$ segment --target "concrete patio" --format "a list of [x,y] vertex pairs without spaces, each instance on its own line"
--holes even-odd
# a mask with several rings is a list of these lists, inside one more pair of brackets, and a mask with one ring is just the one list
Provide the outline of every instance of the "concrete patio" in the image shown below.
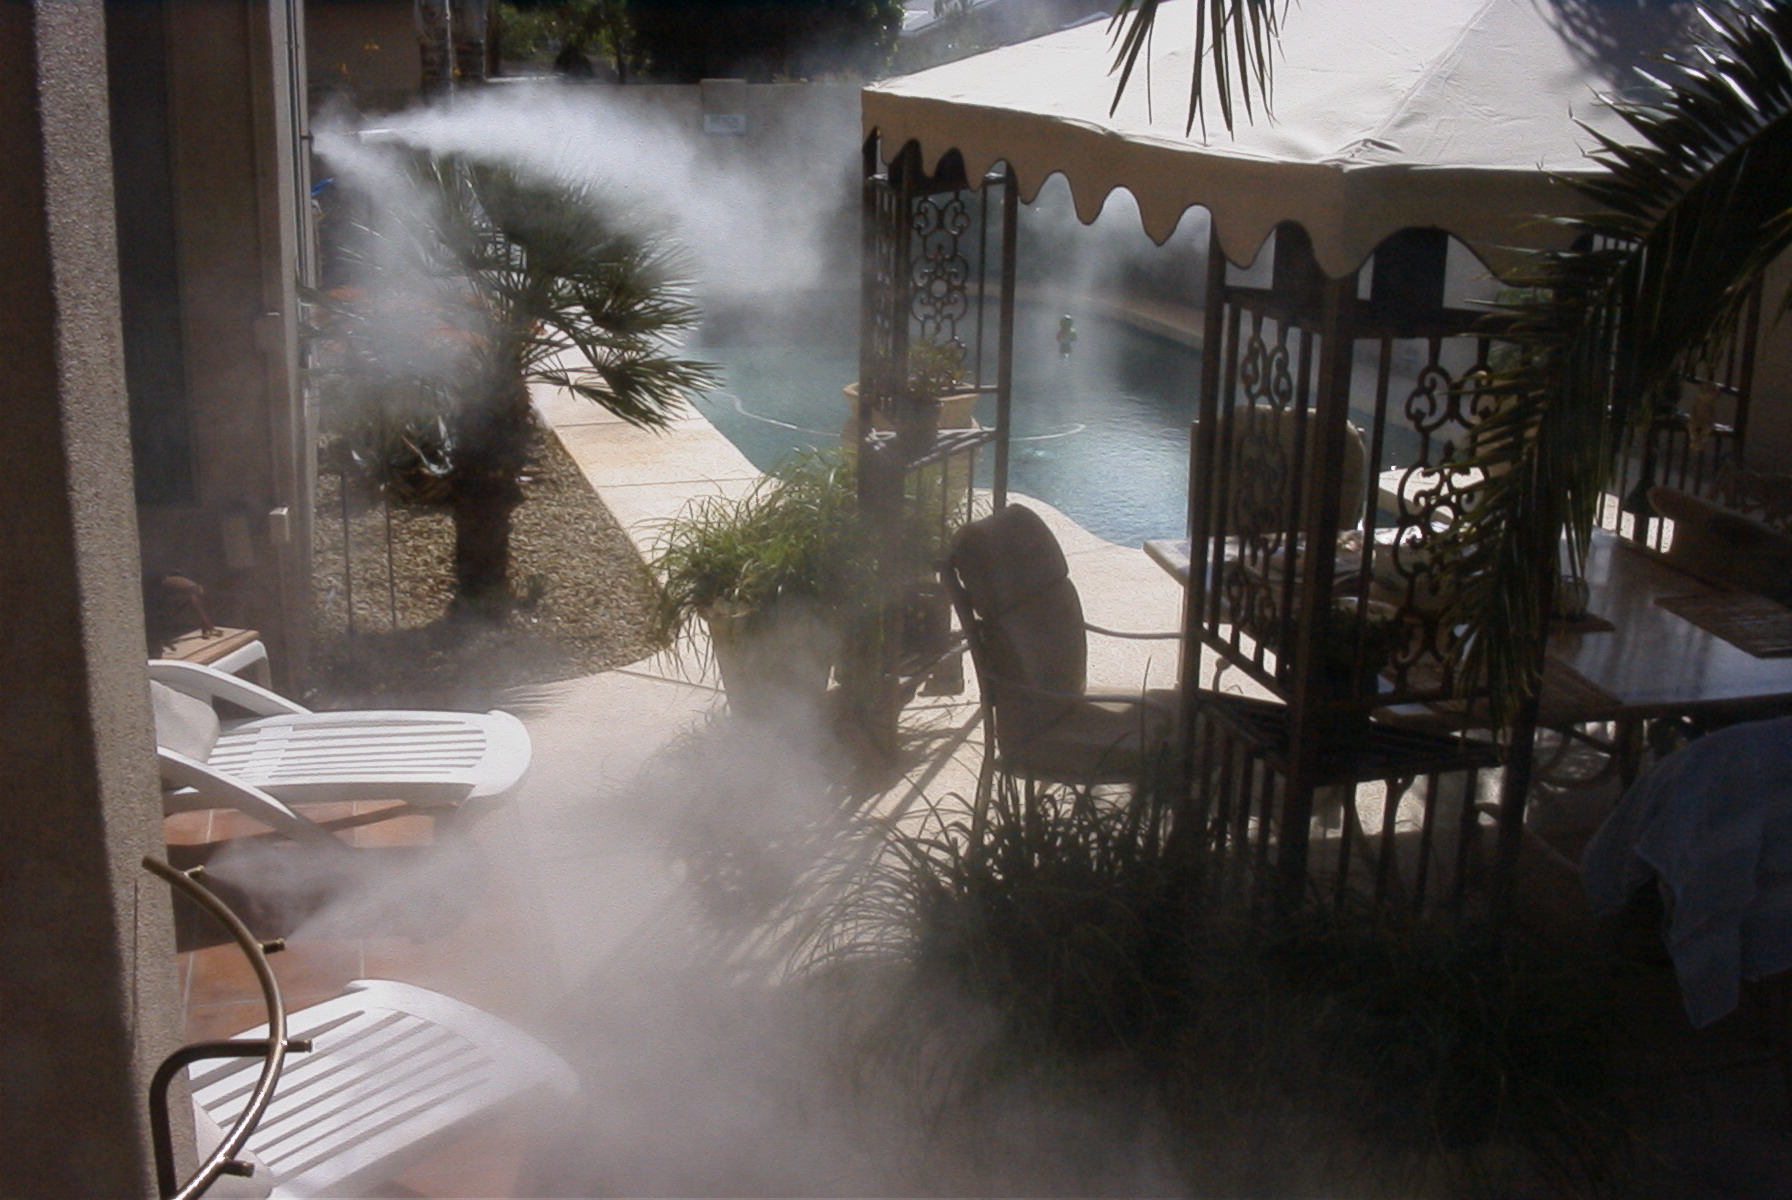
[[[595,899],[592,889],[614,891],[615,911],[643,911],[645,896],[661,896],[667,887],[634,878],[603,884],[617,852],[615,838],[572,833],[625,800],[669,746],[726,710],[717,679],[700,646],[683,645],[615,671],[532,690],[516,698],[538,747],[536,765],[516,806],[556,885],[543,890],[544,926],[558,931],[557,963],[568,983],[586,976],[627,933],[627,921],[595,938],[558,919],[553,907],[575,890]],[[536,406],[644,557],[651,556],[657,529],[694,497],[706,494],[740,495],[759,479],[759,471],[700,415],[683,418],[661,433],[637,429],[593,405],[553,388],[537,388]],[[1063,546],[1091,622],[1116,629],[1172,631],[1179,625],[1181,589],[1141,551],[1101,541],[1043,502],[1020,497],[1043,514]],[[906,811],[921,797],[970,796],[983,754],[974,675],[967,669],[964,695],[916,698],[904,711],[902,725],[911,749],[896,778],[872,806],[882,812]],[[1175,684],[1176,642],[1141,642],[1094,638],[1090,648],[1090,681],[1120,691]],[[787,771],[790,761],[781,746],[768,750]]]
[[[568,1000],[601,978],[695,949],[677,946],[688,869],[673,845],[698,796],[720,802],[728,830],[749,839],[808,821],[839,801],[838,756],[814,722],[749,726],[728,720],[719,681],[701,646],[681,645],[618,670],[512,691],[501,705],[524,719],[535,745],[532,771],[512,800],[441,837],[427,816],[397,817],[359,826],[348,837],[374,861],[353,902],[297,917],[285,952],[271,958],[290,1009],[328,999],[355,977],[389,977],[434,987],[534,1029],[555,1025]],[[690,416],[659,432],[637,430],[597,407],[553,389],[539,388],[536,405],[604,503],[646,557],[660,523],[700,494],[740,495],[760,477],[750,463],[701,416]],[[879,794],[855,798],[862,810],[891,815],[973,794],[982,753],[974,677],[967,669],[964,695],[916,698],[902,713],[904,759]],[[1046,504],[1025,500],[1041,512],[1062,542],[1091,621],[1114,628],[1169,631],[1179,622],[1180,589],[1142,550],[1104,543]],[[526,1185],[526,1121],[497,1123],[473,1142],[427,1159],[397,1181],[395,1195],[510,1195]],[[216,944],[182,954],[182,985],[191,1039],[224,1036],[262,1020],[254,978],[234,947]],[[1096,638],[1091,644],[1091,682],[1120,690],[1173,685],[1177,661],[1174,641],[1128,642]],[[238,814],[211,810],[168,819],[171,846],[214,844],[260,832]],[[269,875],[258,839],[215,860],[217,874],[244,878]],[[368,815],[380,805],[347,805],[314,813],[320,820]],[[452,853],[415,854],[429,844]]]
[[[327,904],[296,921],[286,952],[271,959],[291,1008],[319,1002],[363,975],[396,978],[437,988],[542,1033],[610,1089],[589,1146],[553,1148],[548,1163],[602,1161],[606,1192],[737,1190],[756,1180],[777,1194],[876,1191],[884,1183],[873,1167],[831,1160],[767,1161],[767,1146],[794,1132],[758,1109],[765,1061],[801,1057],[810,1047],[782,1042],[742,1044],[738,1014],[655,989],[718,946],[693,935],[691,879],[705,868],[690,839],[743,852],[751,866],[775,873],[802,867],[777,858],[777,847],[841,806],[837,755],[814,720],[755,725],[729,720],[719,684],[700,652],[683,646],[613,671],[510,692],[502,705],[525,719],[536,747],[533,770],[514,799],[442,836],[427,817],[406,816],[361,826],[349,836],[369,857],[369,873],[346,906]],[[661,434],[636,430],[594,406],[543,390],[536,403],[602,500],[645,554],[659,524],[698,494],[741,494],[759,475],[703,418],[685,418]],[[1792,1170],[1792,1155],[1768,1118],[1780,1088],[1771,1065],[1713,1076],[1710,1063],[1734,1057],[1734,1038],[1674,1028],[1674,996],[1653,975],[1640,1002],[1661,1013],[1663,1050],[1685,1075],[1687,1124],[1663,1153],[1690,1168],[1720,1144],[1742,1183]],[[539,1117],[518,1113],[419,1161],[381,1194],[393,1196],[504,1196],[550,1192],[570,1177],[596,1189],[584,1166],[544,1166]],[[973,677],[964,696],[920,697],[903,711],[904,759],[883,789],[851,800],[860,810],[895,816],[972,794],[982,753]],[[1050,507],[1031,500],[1062,541],[1091,622],[1115,628],[1173,630],[1179,621],[1180,589],[1139,549],[1102,542]],[[210,946],[181,956],[189,1038],[221,1037],[261,1020],[254,980],[234,947]],[[1091,682],[1120,690],[1174,682],[1175,643],[1096,640],[1092,643]],[[218,842],[255,831],[235,813],[200,812],[169,819],[170,844]],[[693,1087],[738,1096],[741,1107],[659,1109]],[[1533,877],[1526,886],[1570,912],[1578,891],[1564,879]],[[665,1144],[713,1143],[712,1159],[685,1172]],[[254,849],[218,861],[220,874],[268,873]],[[314,815],[352,817],[363,805]]]

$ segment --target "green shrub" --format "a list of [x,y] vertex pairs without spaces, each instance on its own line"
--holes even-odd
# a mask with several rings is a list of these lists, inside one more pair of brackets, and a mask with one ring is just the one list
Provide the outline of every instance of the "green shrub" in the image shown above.
[[[874,977],[884,1010],[863,1042],[881,1075],[924,1069],[927,1088],[949,1079],[944,1110],[1021,1079],[1108,1096],[1121,1063],[1136,1103],[1165,1114],[1195,1194],[1505,1195],[1540,1186],[1560,1195],[1621,1195],[1635,1165],[1636,1096],[1621,1070],[1612,1000],[1601,964],[1538,944],[1523,934],[1323,903],[1288,914],[1218,893],[1225,866],[1175,838],[1172,807],[1150,780],[1131,790],[1048,788],[1033,794],[1005,780],[982,815],[959,803],[872,826],[876,849],[824,881],[842,890],[805,934],[798,960],[812,977]],[[978,1022],[976,1037],[949,1025]]]
[[838,454],[811,452],[790,457],[739,500],[713,495],[696,499],[661,529],[651,566],[662,580],[659,631],[667,639],[685,632],[697,615],[713,609],[739,613],[767,610],[782,598],[801,598],[828,613],[839,613],[851,601],[863,563],[855,477],[851,464]]

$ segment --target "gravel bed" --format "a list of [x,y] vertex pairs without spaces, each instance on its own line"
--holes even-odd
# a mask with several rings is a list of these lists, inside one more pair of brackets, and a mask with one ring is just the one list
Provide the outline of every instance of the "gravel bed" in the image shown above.
[[553,434],[544,432],[524,487],[526,499],[513,515],[511,585],[518,607],[501,625],[444,619],[451,593],[452,522],[444,510],[388,504],[350,483],[345,510],[341,475],[320,470],[313,561],[314,703],[329,707],[434,707],[476,710],[489,708],[501,689],[582,676],[637,661],[655,649],[651,633],[656,587],[634,547]]

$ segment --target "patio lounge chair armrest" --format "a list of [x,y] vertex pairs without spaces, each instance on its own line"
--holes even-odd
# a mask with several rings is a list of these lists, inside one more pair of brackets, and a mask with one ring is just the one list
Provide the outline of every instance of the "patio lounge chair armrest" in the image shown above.
[[328,846],[332,851],[346,852],[347,847],[330,831],[297,813],[285,804],[263,791],[222,774],[203,763],[175,751],[158,748],[158,766],[163,785],[177,789],[190,789],[199,802],[188,806],[177,796],[172,804],[165,804],[165,811],[181,811],[188,808],[233,807],[293,840],[316,846]]
[[1180,631],[1129,631],[1115,630],[1085,622],[1082,624],[1085,630],[1107,636],[1126,639],[1149,640],[1162,640],[1179,639],[1183,636]]
[[170,659],[151,659],[148,664],[150,679],[183,692],[212,701],[223,700],[261,716],[292,715],[306,714],[311,711],[278,694],[241,678],[205,665]]

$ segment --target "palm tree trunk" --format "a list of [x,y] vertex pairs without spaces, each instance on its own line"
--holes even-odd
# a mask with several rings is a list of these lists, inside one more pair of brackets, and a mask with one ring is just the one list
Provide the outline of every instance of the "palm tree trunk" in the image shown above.
[[519,374],[501,386],[490,402],[466,413],[461,424],[449,507],[455,530],[454,570],[455,590],[450,616],[502,619],[508,610],[510,546],[513,510],[524,500],[519,477],[526,466],[536,429],[526,387]]
[[512,513],[523,498],[515,478],[489,477],[458,482],[449,506],[455,532],[453,564],[455,587],[450,613],[455,617],[472,616],[500,619],[507,608]]

